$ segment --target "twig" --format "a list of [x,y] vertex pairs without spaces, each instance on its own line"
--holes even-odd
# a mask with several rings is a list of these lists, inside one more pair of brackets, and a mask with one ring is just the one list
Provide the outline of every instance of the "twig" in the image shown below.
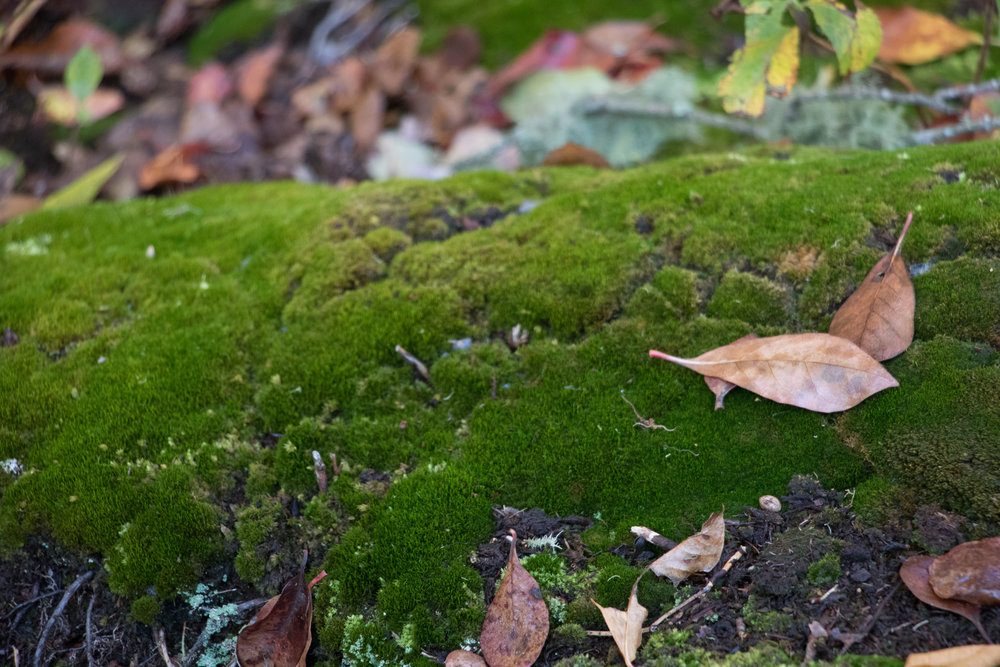
[[848,651],[853,644],[862,639],[869,633],[875,622],[885,607],[888,602],[900,588],[901,581],[897,581],[896,583],[886,596],[879,603],[870,617],[856,634],[852,641],[844,641],[844,645],[839,654],[841,657]]
[[816,652],[816,643],[819,638],[825,638],[830,635],[822,624],[814,620],[809,623],[808,628],[810,632],[805,651],[804,658],[801,665],[805,667],[814,661]]
[[968,84],[962,84],[940,89],[933,94],[935,98],[944,99],[951,99],[969,97],[982,93],[989,92],[994,92],[1000,90],[1000,78],[995,78],[983,82]]
[[94,576],[94,571],[88,571],[78,577],[66,590],[63,596],[47,622],[39,640],[34,657],[34,666],[38,667],[42,664],[42,656],[48,636],[54,626],[57,619],[64,611],[70,599],[81,586],[87,581]]
[[176,663],[170,657],[168,648],[166,644],[164,628],[153,629],[153,637],[159,653],[167,667],[177,667]]
[[691,121],[703,125],[750,136],[760,139],[768,139],[767,132],[763,127],[746,120],[709,112],[694,108],[678,110],[674,106],[666,104],[609,98],[597,98],[582,101],[577,107],[584,115],[617,115],[640,116]]
[[644,526],[631,526],[631,532],[638,537],[640,537],[653,544],[667,551],[672,549],[677,546],[677,543]]
[[746,546],[740,546],[736,552],[729,558],[723,566],[702,589],[690,597],[666,612],[649,626],[651,630],[655,630],[664,620],[677,613],[697,599],[702,597],[711,591],[717,581],[732,568],[735,562],[741,558],[745,554],[747,550]]
[[649,429],[662,429],[672,433],[676,429],[665,427],[667,426],[656,424],[652,418],[645,418],[640,415],[633,403],[626,398],[624,394],[620,394],[621,398],[632,408],[638,420],[640,420],[633,425]]
[[328,486],[326,468],[321,455],[318,451],[312,449],[312,455],[314,462],[314,470],[320,493],[326,493]]
[[910,136],[910,143],[917,145],[927,145],[968,133],[1000,129],[1000,117],[989,116],[971,121],[964,121],[954,125],[944,126],[913,132]]
[[890,102],[923,106],[941,112],[951,114],[961,112],[960,108],[946,102],[947,97],[940,97],[936,95],[927,95],[917,92],[899,92],[884,88],[848,85],[828,90],[819,90],[799,92],[794,95],[794,101],[812,102],[832,100],[856,100],[873,99]]
[[4,620],[15,614],[20,609],[43,599],[63,593],[63,590],[58,590],[37,596],[24,602],[20,603],[12,608],[7,614],[0,618],[0,620]]
[[406,361],[412,365],[422,379],[430,385],[432,384],[429,373],[425,365],[417,358],[399,345],[395,345],[395,351]]
[[92,612],[96,596],[96,594],[92,596],[88,606],[86,617],[86,623],[85,627],[86,631],[86,641],[88,665],[95,665],[93,649],[92,616]]
[[985,14],[983,38],[983,42],[974,78],[976,84],[980,81],[983,73],[986,61],[989,55],[991,45],[992,21],[994,14],[997,10],[996,0],[983,0],[983,6]]

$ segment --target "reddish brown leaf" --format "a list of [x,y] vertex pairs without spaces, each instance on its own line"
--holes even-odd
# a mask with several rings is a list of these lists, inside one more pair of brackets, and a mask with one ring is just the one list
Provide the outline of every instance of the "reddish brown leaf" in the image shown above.
[[642,625],[649,611],[639,603],[637,597],[637,586],[642,575],[641,573],[633,585],[627,609],[624,611],[609,607],[603,607],[591,599],[592,603],[600,610],[627,667],[631,667],[642,638]]
[[73,18],[55,27],[44,40],[38,42],[19,44],[0,56],[0,69],[7,67],[58,74],[63,72],[71,59],[82,46],[89,46],[98,54],[105,74],[113,74],[121,70],[124,61],[117,36],[87,19]]
[[304,555],[300,572],[287,582],[279,595],[270,599],[244,629],[238,634],[236,651],[240,667],[304,667],[306,655],[311,643],[312,598],[311,585],[307,583],[305,576],[306,557]]
[[[724,409],[724,398],[737,385],[719,378],[709,376],[705,376],[704,379],[706,383],[715,396],[715,410]],[[752,333],[737,339],[736,342],[758,338],[756,334]]]
[[282,45],[275,44],[263,49],[256,50],[247,55],[240,64],[237,71],[237,88],[242,98],[252,107],[256,107],[267,91],[267,87],[275,68],[283,53]]
[[495,596],[487,611],[480,638],[483,656],[490,667],[525,667],[532,664],[540,653],[547,637],[549,628],[548,611],[537,582],[521,564],[516,554],[516,532],[511,530],[511,543],[506,571]]
[[142,167],[139,178],[140,189],[149,190],[164,184],[177,183],[191,183],[198,179],[201,169],[191,160],[194,156],[206,152],[209,148],[207,144],[199,143],[175,145],[168,148]]
[[928,605],[955,613],[969,619],[987,640],[991,641],[983,628],[980,618],[981,607],[957,600],[949,600],[939,597],[930,586],[930,568],[934,558],[924,555],[909,557],[901,566],[899,574],[904,583],[913,595]]
[[700,532],[687,538],[652,563],[650,570],[659,576],[668,576],[675,585],[696,572],[709,572],[716,566],[721,556],[724,545],[725,531],[723,512],[712,513],[703,524]]
[[960,28],[943,16],[910,7],[890,8],[873,8],[882,26],[882,40],[878,53],[878,58],[885,62],[912,65],[922,64],[982,42],[980,33]]
[[934,559],[929,568],[930,578],[930,585],[935,594],[942,598],[957,600],[980,606],[993,606],[1000,605],[1000,536],[961,544],[944,554]]
[[199,102],[206,102],[217,106],[232,91],[232,83],[225,67],[219,63],[212,62],[202,67],[199,71],[192,75],[188,83],[186,101],[189,107]]
[[486,667],[486,663],[482,657],[477,654],[463,650],[455,650],[447,655],[445,662],[445,667]]
[[900,249],[912,219],[910,211],[894,250],[878,261],[857,289],[838,310],[831,323],[829,333],[851,341],[867,352],[876,360],[883,361],[896,356],[907,349],[913,340],[915,300],[914,291],[905,263],[900,255]]
[[112,88],[99,88],[90,95],[81,104],[65,86],[59,85],[42,86],[38,92],[36,114],[46,121],[67,126],[75,126],[80,120],[80,109],[85,110],[84,122],[94,122],[117,112],[124,104],[124,96],[119,90]]
[[420,31],[412,27],[407,27],[397,32],[381,45],[376,53],[375,60],[372,70],[373,76],[376,82],[387,95],[395,96],[401,93],[404,84],[410,76],[415,64],[421,39]]
[[37,209],[42,205],[43,200],[32,196],[16,194],[10,194],[0,198],[0,226],[2,226],[12,219],[20,216]]
[[650,356],[673,362],[707,376],[717,377],[777,402],[825,413],[846,410],[878,391],[899,385],[895,379],[876,361],[850,341],[829,334],[809,333],[784,335],[738,341],[707,352],[693,359],[685,359],[650,350]]
[[1000,667],[1000,645],[969,645],[960,646],[923,653],[910,654],[907,658],[904,667]]
[[598,168],[610,168],[611,166],[600,153],[584,146],[570,142],[550,152],[543,161],[543,166],[575,166],[580,165]]
[[473,28],[466,26],[458,26],[449,30],[444,39],[439,56],[446,68],[464,70],[473,66],[479,61],[482,51],[481,42],[477,33]]

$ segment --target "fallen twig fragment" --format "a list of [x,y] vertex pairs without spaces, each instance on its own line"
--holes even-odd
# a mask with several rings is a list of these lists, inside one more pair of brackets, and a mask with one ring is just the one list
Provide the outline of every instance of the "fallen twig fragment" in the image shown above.
[[395,345],[395,350],[403,359],[413,366],[413,367],[419,375],[428,385],[432,384],[429,373],[425,365],[418,359],[399,345]]
[[312,455],[314,462],[314,470],[320,493],[326,493],[328,486],[326,468],[321,455],[318,451],[312,449]]
[[57,619],[61,616],[72,597],[83,584],[94,576],[94,571],[88,571],[78,577],[66,590],[63,596],[45,625],[37,646],[34,657],[34,663],[35,667],[43,666],[42,656],[49,634],[54,626]]
[[710,580],[703,588],[693,595],[669,610],[651,624],[650,629],[654,632],[663,621],[679,612],[694,601],[702,597],[711,591],[717,581],[732,568],[735,562],[745,555],[747,548],[741,545],[736,552],[729,558],[723,566]]
[[667,551],[672,549],[677,546],[677,543],[644,526],[632,526],[630,530],[635,535],[642,538],[651,543]]

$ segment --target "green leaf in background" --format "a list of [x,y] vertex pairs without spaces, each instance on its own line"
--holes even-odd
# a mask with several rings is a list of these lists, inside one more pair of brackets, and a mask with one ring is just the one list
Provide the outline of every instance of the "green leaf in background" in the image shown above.
[[95,92],[103,76],[103,68],[99,57],[95,51],[88,46],[83,46],[78,50],[69,63],[64,73],[64,84],[76,100],[82,103]]
[[90,203],[97,195],[103,186],[119,168],[125,156],[121,153],[110,158],[84,174],[79,178],[62,189],[47,197],[42,206],[43,210],[62,208]]
[[[746,45],[735,52],[727,73],[719,82],[719,92],[723,99],[723,107],[728,113],[739,112],[756,117],[763,113],[766,88],[765,77],[772,60],[780,51],[780,62],[775,72],[776,79],[782,79],[782,86],[794,81],[794,74],[797,70],[797,47],[798,41],[797,28],[783,26],[784,5],[775,6],[771,3],[758,1],[746,8]],[[795,54],[787,53],[789,44]]]
[[812,0],[805,3],[805,7],[811,12],[819,28],[829,39],[836,53],[841,74],[859,71],[868,65],[877,54],[882,35],[880,23],[873,11],[859,3],[857,16],[840,3],[833,0]]

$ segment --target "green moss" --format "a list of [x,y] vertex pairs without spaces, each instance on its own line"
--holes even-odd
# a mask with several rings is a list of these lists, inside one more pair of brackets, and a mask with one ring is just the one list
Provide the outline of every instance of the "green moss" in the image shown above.
[[697,312],[699,306],[698,283],[697,273],[677,267],[669,265],[659,270],[652,279],[651,285],[659,290],[670,304],[679,310],[683,317],[688,318]]
[[265,575],[269,551],[267,543],[281,518],[281,506],[275,502],[266,502],[262,505],[246,507],[239,512],[236,524],[236,532],[240,546],[234,563],[237,574],[248,583],[258,583]]
[[1000,260],[963,257],[953,261],[941,262],[913,280],[916,298],[915,335],[922,339],[930,339],[937,335],[946,335],[962,340],[987,343],[1000,349]]
[[791,615],[773,610],[762,610],[760,600],[751,594],[742,608],[741,613],[747,628],[753,631],[763,633],[776,633],[780,634],[788,632],[792,628],[793,619]]
[[765,278],[733,270],[726,272],[707,305],[707,314],[713,317],[741,320],[752,325],[769,325],[781,327],[787,326],[790,320],[791,304],[789,293],[778,285]]
[[807,578],[810,584],[815,586],[826,587],[830,586],[838,581],[842,573],[839,554],[831,553],[825,555],[817,561],[809,565],[807,572]]
[[387,264],[400,252],[406,249],[412,242],[411,238],[401,231],[388,227],[379,227],[364,235],[364,242],[370,247],[372,252],[383,262]]
[[133,619],[146,625],[152,626],[161,609],[160,603],[155,596],[147,595],[138,598],[132,602],[130,611]]

